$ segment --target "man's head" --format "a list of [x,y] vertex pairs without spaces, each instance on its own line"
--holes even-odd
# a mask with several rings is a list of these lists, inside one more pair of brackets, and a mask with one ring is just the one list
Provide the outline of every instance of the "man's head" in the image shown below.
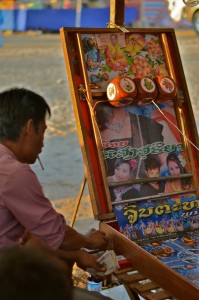
[[117,34],[111,34],[110,37],[110,41],[113,46],[116,46],[118,43],[118,38]]
[[50,109],[44,98],[37,94],[29,90],[22,88],[14,88],[0,93],[0,143],[5,145],[12,150],[17,157],[19,161],[26,163],[34,163],[42,149],[43,145],[44,134],[46,127],[46,116],[51,114]]
[[160,167],[161,165],[158,159],[154,157],[150,156],[145,160],[145,170],[147,177],[151,178],[155,177],[159,177],[160,175]]
[[0,255],[0,282],[1,300],[36,300],[55,300],[72,300],[72,283],[71,278],[67,278],[67,274],[63,268],[59,260],[53,257],[43,253],[35,249],[30,249],[23,247],[13,247],[13,248],[1,250]]

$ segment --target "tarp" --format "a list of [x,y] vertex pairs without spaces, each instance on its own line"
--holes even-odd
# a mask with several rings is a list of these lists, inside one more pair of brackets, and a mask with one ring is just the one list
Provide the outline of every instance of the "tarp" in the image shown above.
[[26,29],[30,29],[34,30],[36,29],[51,30],[58,30],[62,27],[74,27],[75,25],[75,10],[73,9],[63,10],[65,9],[44,9],[40,10],[26,10],[27,14]]
[[[23,31],[30,30],[37,30],[39,29],[49,31],[58,31],[62,27],[75,27],[75,23],[76,13],[75,9],[40,9],[42,10],[35,9],[30,10],[3,10],[3,22],[2,29],[5,30]],[[81,16],[81,27],[102,28],[106,27],[107,22],[109,22],[110,16],[110,8],[83,8]],[[128,24],[135,22],[139,17],[139,13],[138,8],[134,7],[135,8],[125,8],[125,23]]]
[[12,10],[2,10],[2,15],[3,21],[1,25],[1,29],[4,30],[14,30],[14,11]]

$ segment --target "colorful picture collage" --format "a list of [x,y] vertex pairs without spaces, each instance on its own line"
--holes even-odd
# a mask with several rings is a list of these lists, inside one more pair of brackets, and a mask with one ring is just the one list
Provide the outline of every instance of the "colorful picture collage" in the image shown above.
[[[132,104],[127,106],[115,107],[108,102],[100,102],[95,104],[95,110],[96,118],[103,146],[103,154],[110,193],[110,197],[112,202],[135,199],[165,193],[170,193],[192,189],[192,184],[189,178],[163,181],[144,182],[140,184],[129,184],[129,181],[157,177],[178,176],[189,172],[187,168],[185,155],[183,149],[181,136],[176,127],[178,127],[173,99],[168,99],[159,103],[159,107],[167,118],[163,116],[157,107],[152,104],[141,106]],[[90,85],[96,85],[97,91],[106,92],[107,85],[112,78],[127,76],[131,78],[139,78],[145,76],[148,78],[153,78],[160,75],[168,75],[163,49],[161,42],[160,36],[156,34],[146,34],[122,33],[83,34],[81,35],[86,67]],[[172,121],[173,125],[168,120]]]

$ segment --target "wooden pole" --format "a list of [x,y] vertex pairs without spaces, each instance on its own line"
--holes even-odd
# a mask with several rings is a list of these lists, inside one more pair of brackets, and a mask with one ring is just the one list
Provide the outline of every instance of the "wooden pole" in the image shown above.
[[85,175],[82,181],[79,193],[75,201],[75,207],[72,218],[70,223],[70,227],[73,227],[76,219],[79,207],[81,200],[84,190],[86,182],[86,177]]
[[115,27],[111,25],[112,23],[117,25],[120,26],[124,26],[124,18],[125,4],[125,0],[110,0],[110,23],[111,21],[110,27]]

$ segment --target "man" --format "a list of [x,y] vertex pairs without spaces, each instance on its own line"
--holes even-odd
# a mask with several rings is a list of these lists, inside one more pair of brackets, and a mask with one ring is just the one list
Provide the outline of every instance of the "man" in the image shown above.
[[95,257],[80,249],[83,248],[94,249],[105,248],[107,243],[107,239],[104,233],[97,231],[92,231],[86,235],[83,235],[66,225],[64,218],[54,210],[50,202],[44,195],[40,184],[36,176],[29,165],[34,163],[42,150],[45,130],[46,130],[46,117],[51,114],[49,106],[43,98],[34,92],[24,89],[14,88],[0,93],[0,247],[7,246],[19,245],[23,244],[29,233],[41,241],[46,248],[57,251],[58,255],[70,262],[76,261],[77,265],[83,268],[93,268],[98,271],[102,271],[101,267],[97,264]]
[[66,272],[65,268],[62,263],[58,259],[36,249],[25,247],[14,247],[0,250],[0,282],[1,300],[43,300],[98,300],[111,300],[111,298],[102,295],[96,292],[90,292],[84,289],[75,287],[72,286],[72,281]]
[[110,41],[106,49],[106,59],[108,66],[114,70],[112,71],[125,71],[127,68],[128,70],[128,61],[126,57],[123,49],[122,49],[118,39],[118,35],[114,33],[110,35]]
[[65,269],[58,259],[37,250],[24,247],[13,247],[6,249],[1,249],[0,254],[0,282],[1,300],[41,300],[75,300],[74,295],[75,290],[72,285],[72,281],[70,277],[68,277]]

